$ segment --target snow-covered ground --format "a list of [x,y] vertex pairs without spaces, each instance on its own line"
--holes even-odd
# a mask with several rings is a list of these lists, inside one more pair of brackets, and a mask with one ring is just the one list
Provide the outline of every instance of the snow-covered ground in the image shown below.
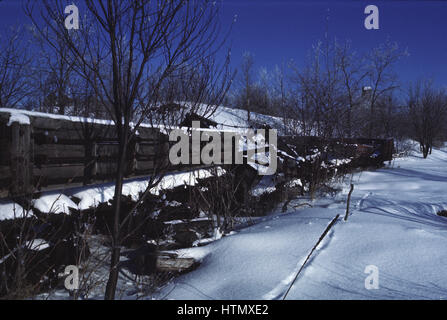
[[[438,216],[436,212],[447,208],[447,151],[434,150],[427,160],[418,155],[395,160],[391,166],[375,171],[362,172],[354,175],[353,180],[355,187],[351,200],[351,215],[346,223],[342,219],[346,206],[348,184],[343,185],[343,191],[335,196],[322,198],[312,203],[312,208],[291,209],[285,214],[277,213],[250,227],[241,230],[207,246],[205,250],[199,247],[197,253],[203,261],[199,268],[178,278],[163,288],[154,298],[175,299],[282,299],[300,267],[328,224],[339,213],[341,217],[309,260],[290,290],[287,299],[447,299],[447,249],[447,218]],[[375,281],[378,289],[367,289],[372,269],[377,270]],[[184,254],[195,256],[194,249],[190,249]],[[289,208],[299,203],[292,202]]]

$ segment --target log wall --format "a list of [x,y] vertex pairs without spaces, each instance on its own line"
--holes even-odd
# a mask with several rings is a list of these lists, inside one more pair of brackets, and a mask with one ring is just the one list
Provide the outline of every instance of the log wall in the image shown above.
[[[0,112],[0,197],[10,196],[15,197],[37,191],[61,187],[68,185],[84,185],[112,180],[116,170],[116,159],[118,155],[118,140],[112,126],[91,121],[72,121],[63,119],[40,116],[27,116],[31,119],[29,125],[16,122],[9,124],[10,112]],[[156,166],[167,161],[169,143],[166,136],[161,133],[159,129],[140,127],[135,137],[129,145],[126,153],[127,161],[126,177],[132,177],[152,174]]]
[[[118,140],[113,126],[104,121],[89,119],[79,120],[45,114],[37,114],[27,115],[31,124],[9,123],[10,112],[0,110],[0,197],[15,197],[43,190],[54,189],[112,181],[116,172],[116,160],[119,155]],[[378,164],[392,159],[393,147],[393,139],[335,139],[325,140],[315,137],[293,137],[280,137],[278,147],[287,152],[288,146],[293,145],[296,154],[305,155],[316,146],[329,145],[336,158],[355,157],[355,166]],[[168,159],[170,143],[168,137],[157,128],[139,127],[138,134],[131,141],[126,151],[126,167],[125,177],[129,178],[154,174],[155,168],[168,165]],[[279,170],[295,176],[304,174],[296,170],[296,162],[285,158],[285,166],[280,166]],[[192,167],[205,167],[200,165],[180,165],[169,168],[169,171],[188,170]],[[373,153],[377,153],[378,157],[370,158]],[[222,149],[221,154],[223,159],[225,150]]]

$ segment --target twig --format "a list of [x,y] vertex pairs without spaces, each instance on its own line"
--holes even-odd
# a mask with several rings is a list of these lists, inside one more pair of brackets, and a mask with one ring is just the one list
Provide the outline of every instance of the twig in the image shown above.
[[297,273],[295,277],[291,283],[288,289],[284,295],[282,300],[285,300],[294,283],[295,283],[299,275],[304,268],[305,265],[310,258],[312,254],[326,235],[336,222],[339,217],[339,213],[330,223],[326,228],[320,237],[318,241],[314,246],[304,262]]
[[344,219],[344,221],[347,221],[349,214],[350,201],[351,195],[354,189],[354,184],[351,183],[350,186],[350,190],[348,194],[347,203],[346,211]]

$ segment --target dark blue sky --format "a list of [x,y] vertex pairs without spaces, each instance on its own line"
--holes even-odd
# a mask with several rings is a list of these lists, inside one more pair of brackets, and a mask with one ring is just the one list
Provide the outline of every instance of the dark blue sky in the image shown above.
[[[290,0],[275,1],[271,0],[223,0],[222,21],[224,25],[232,23],[234,15],[238,15],[230,37],[232,48],[232,63],[238,67],[243,51],[249,51],[254,54],[257,67],[266,66],[269,70],[276,64],[293,59],[299,64],[304,61],[313,43],[324,37],[326,26],[325,20],[329,10],[328,28],[330,37],[336,37],[341,41],[350,39],[354,48],[359,52],[364,52],[383,42],[388,38],[399,43],[401,47],[408,48],[410,55],[399,63],[396,68],[403,83],[416,79],[422,76],[433,77],[438,85],[447,86],[447,1],[375,1],[352,0],[348,1]],[[28,22],[21,10],[20,0],[2,0],[0,4],[0,27],[4,30],[5,25],[24,23]],[[365,30],[364,25],[364,8],[369,4],[378,5],[380,12],[380,30]],[[76,0],[69,0],[67,4],[76,3]]]
[[[305,59],[313,43],[324,38],[326,27],[326,17],[329,9],[328,31],[330,37],[335,37],[342,41],[348,39],[352,41],[352,46],[359,52],[364,52],[383,42],[388,38],[399,43],[401,47],[408,48],[410,56],[403,59],[396,68],[403,82],[410,81],[422,76],[433,77],[439,85],[447,85],[447,1],[364,1],[360,0],[342,1],[333,0],[329,1],[291,1],[242,0],[242,1],[224,1],[223,19],[229,20],[236,13],[237,19],[232,36],[233,60],[240,60],[243,50],[253,52],[257,66],[264,65],[270,68],[279,63],[293,59],[298,63]],[[365,30],[364,25],[364,9],[369,4],[376,4],[380,11],[380,30]]]

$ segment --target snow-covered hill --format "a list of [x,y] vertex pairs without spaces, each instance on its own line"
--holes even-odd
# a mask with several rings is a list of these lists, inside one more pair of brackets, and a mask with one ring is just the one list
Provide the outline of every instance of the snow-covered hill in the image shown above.
[[211,114],[209,118],[217,123],[219,129],[244,128],[248,128],[252,126],[257,127],[263,125],[267,125],[275,129],[280,130],[284,127],[284,122],[282,118],[262,114],[254,112],[250,112],[250,123],[248,120],[247,110],[229,108],[223,106],[219,106],[213,114]]

